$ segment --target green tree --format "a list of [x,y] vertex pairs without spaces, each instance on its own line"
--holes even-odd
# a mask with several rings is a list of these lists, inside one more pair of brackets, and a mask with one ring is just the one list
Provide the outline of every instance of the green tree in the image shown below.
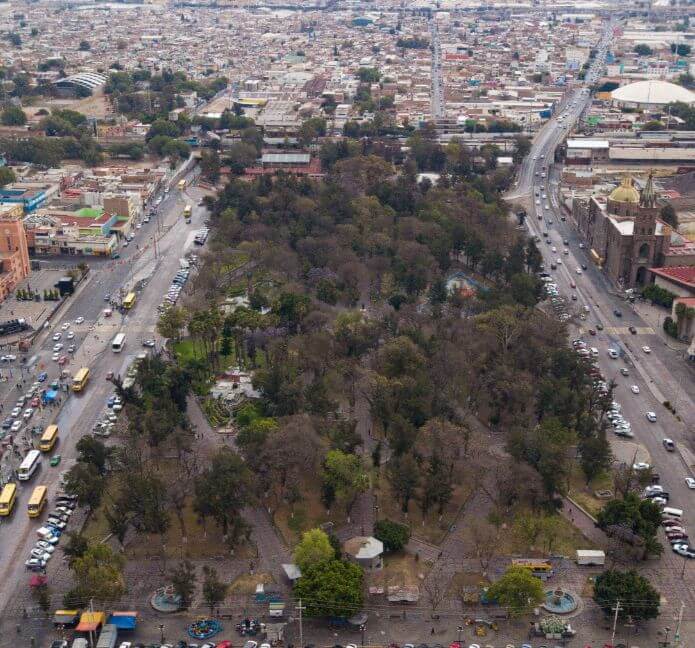
[[194,508],[203,517],[212,517],[222,528],[224,536],[231,543],[235,543],[247,529],[241,517],[241,510],[252,501],[252,476],[247,466],[238,455],[228,448],[223,448],[214,455],[209,469],[205,471],[196,479],[194,489]]
[[670,48],[672,53],[676,54],[679,56],[687,57],[690,56],[691,50],[691,46],[685,43],[671,43]]
[[319,137],[325,136],[326,132],[326,120],[320,117],[314,117],[304,121],[300,127],[298,134],[299,139],[303,146],[307,146],[315,141]]
[[520,616],[527,613],[544,600],[545,596],[542,582],[532,574],[531,570],[517,566],[510,566],[499,580],[492,584],[488,591],[488,598],[497,602],[508,610],[511,616]]
[[78,454],[77,461],[94,466],[100,475],[104,475],[106,471],[106,467],[110,452],[103,442],[92,435],[85,435],[77,442],[76,447]]
[[126,559],[121,555],[113,552],[109,545],[98,543],[89,545],[84,554],[73,561],[72,565],[77,589],[84,597],[84,601],[92,598],[102,601],[111,601],[119,599],[126,592],[125,583],[122,572]]
[[375,83],[379,81],[381,76],[377,68],[371,67],[360,67],[357,72],[356,75],[359,80],[365,83]]
[[157,324],[157,329],[162,337],[176,341],[180,339],[182,331],[187,322],[187,314],[185,310],[180,307],[174,306],[165,310],[160,317]]
[[608,570],[597,576],[594,582],[594,591],[593,598],[596,603],[603,611],[606,616],[612,617],[615,613],[616,602],[621,602],[618,614],[619,619],[645,620],[655,618],[659,615],[660,597],[659,591],[655,590],[647,579],[633,570],[626,571]]
[[299,599],[306,601],[307,615],[317,617],[333,617],[346,618],[353,615],[360,610],[363,602],[363,574],[361,568],[354,564],[338,560],[331,560],[311,565],[302,574],[294,589],[294,595]]
[[578,450],[580,454],[580,464],[588,485],[593,479],[609,469],[612,461],[612,455],[610,445],[606,438],[605,432],[601,432],[597,434],[581,437],[578,443]]
[[88,51],[92,48],[89,42],[85,40],[81,40],[79,44],[79,50],[82,51]]
[[67,557],[70,567],[76,558],[81,558],[87,551],[89,544],[88,538],[79,532],[71,531],[66,534],[61,545],[62,553]]
[[210,616],[212,616],[215,608],[223,602],[227,594],[228,586],[219,579],[215,569],[207,565],[203,566],[203,581],[202,590],[203,598],[210,611]]
[[208,180],[214,183],[219,179],[221,164],[219,155],[216,150],[212,149],[213,150],[205,150],[202,154],[200,163],[202,175]]
[[346,509],[349,514],[353,504],[359,494],[367,489],[369,480],[360,459],[357,455],[345,453],[338,449],[327,452],[325,460],[322,477],[324,482],[330,486],[338,499],[345,503]]
[[415,496],[420,481],[419,476],[419,467],[412,454],[408,453],[395,458],[390,461],[387,473],[387,476],[396,499],[401,502],[401,509],[403,513],[407,513],[410,500]]
[[294,561],[300,568],[304,572],[311,566],[318,563],[334,559],[335,557],[335,552],[327,534],[320,529],[313,529],[303,533],[301,540],[294,550]]
[[633,50],[638,56],[649,56],[652,54],[652,50],[647,44],[640,43],[635,46]]
[[183,560],[171,572],[169,577],[174,591],[180,598],[180,609],[186,609],[190,606],[196,586],[197,575],[194,565],[188,560]]
[[12,183],[16,181],[16,177],[14,171],[10,168],[6,166],[2,166],[0,169],[0,188],[8,184]]
[[385,551],[390,552],[395,552],[400,551],[408,544],[410,537],[410,527],[385,519],[376,522],[374,529],[374,536],[378,539],[383,542]]
[[92,511],[96,509],[100,504],[105,487],[105,482],[104,478],[93,464],[89,463],[76,463],[68,472],[65,488],[66,492],[77,495],[77,500],[79,505],[88,507]]
[[7,106],[0,115],[0,122],[6,126],[20,126],[26,124],[27,118],[23,110],[17,106]]

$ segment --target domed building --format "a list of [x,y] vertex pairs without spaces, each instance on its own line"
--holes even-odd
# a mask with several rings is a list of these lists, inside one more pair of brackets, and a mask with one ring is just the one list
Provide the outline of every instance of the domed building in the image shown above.
[[587,203],[573,206],[573,211],[579,231],[585,239],[593,259],[617,285],[624,289],[644,285],[651,280],[650,267],[662,266],[665,254],[670,246],[671,228],[658,218],[659,210],[653,179],[650,174],[640,192],[635,185],[632,177],[626,176],[608,196],[592,196]]
[[681,102],[688,104],[695,104],[695,94],[682,86],[656,79],[631,83],[612,91],[611,96],[614,103],[622,107],[639,108],[649,110],[660,110],[670,103]]

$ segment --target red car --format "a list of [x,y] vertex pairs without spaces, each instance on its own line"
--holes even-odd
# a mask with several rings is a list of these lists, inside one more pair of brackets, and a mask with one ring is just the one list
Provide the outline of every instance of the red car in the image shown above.
[[30,402],[31,407],[35,407],[33,408],[39,407],[40,403],[40,401],[38,397],[34,397]]
[[221,642],[216,644],[216,648],[232,648],[232,642],[227,640]]

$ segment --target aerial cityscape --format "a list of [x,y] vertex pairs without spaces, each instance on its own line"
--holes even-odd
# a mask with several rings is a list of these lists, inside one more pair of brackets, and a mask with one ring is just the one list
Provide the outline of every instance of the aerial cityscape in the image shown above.
[[695,27],[695,2],[683,0],[502,1],[206,0],[0,0],[0,648],[692,648],[695,644],[695,476]]

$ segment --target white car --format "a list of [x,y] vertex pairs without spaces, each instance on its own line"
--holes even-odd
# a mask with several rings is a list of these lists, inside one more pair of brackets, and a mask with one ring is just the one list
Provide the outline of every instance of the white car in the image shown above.
[[64,322],[61,326],[61,330],[64,331],[65,331],[70,328],[70,322]]
[[66,336],[68,340],[70,340],[74,339],[75,335],[74,332],[70,331],[69,331]]
[[25,410],[23,414],[23,419],[28,420],[32,417],[34,413],[34,409],[30,407]]
[[576,270],[576,274],[581,276],[582,272],[581,268],[577,268]]
[[60,358],[60,354],[58,353],[53,353],[52,358],[53,361],[58,361]]
[[691,489],[695,490],[695,479],[691,477],[686,477],[685,480],[686,484],[689,489]]
[[51,553],[52,554],[55,550],[55,546],[43,540],[38,540],[36,543],[36,547],[47,553]]
[[85,320],[85,318],[81,316],[80,316],[75,320],[75,324],[82,324]]
[[21,428],[23,424],[23,422],[20,418],[19,420],[14,421],[11,426],[10,430],[14,433],[18,432]]
[[644,346],[643,345],[642,350],[645,354],[650,354],[651,352],[651,348],[648,346]]
[[62,335],[60,332],[56,332],[52,337],[52,338],[54,341],[58,341],[61,339]]
[[53,346],[53,352],[58,352],[62,350],[63,349],[63,345],[62,343],[58,343]]
[[636,385],[632,385],[631,388],[632,393],[637,394],[641,393],[640,392],[639,386]]
[[613,349],[609,349],[608,352],[609,357],[613,359],[617,359],[619,356],[619,354],[617,350]]
[[646,411],[646,416],[647,420],[653,423],[657,421],[657,417],[656,413],[652,411],[648,411],[647,413]]
[[639,471],[643,470],[647,470],[650,468],[650,464],[646,462],[637,462],[632,465],[633,470]]

